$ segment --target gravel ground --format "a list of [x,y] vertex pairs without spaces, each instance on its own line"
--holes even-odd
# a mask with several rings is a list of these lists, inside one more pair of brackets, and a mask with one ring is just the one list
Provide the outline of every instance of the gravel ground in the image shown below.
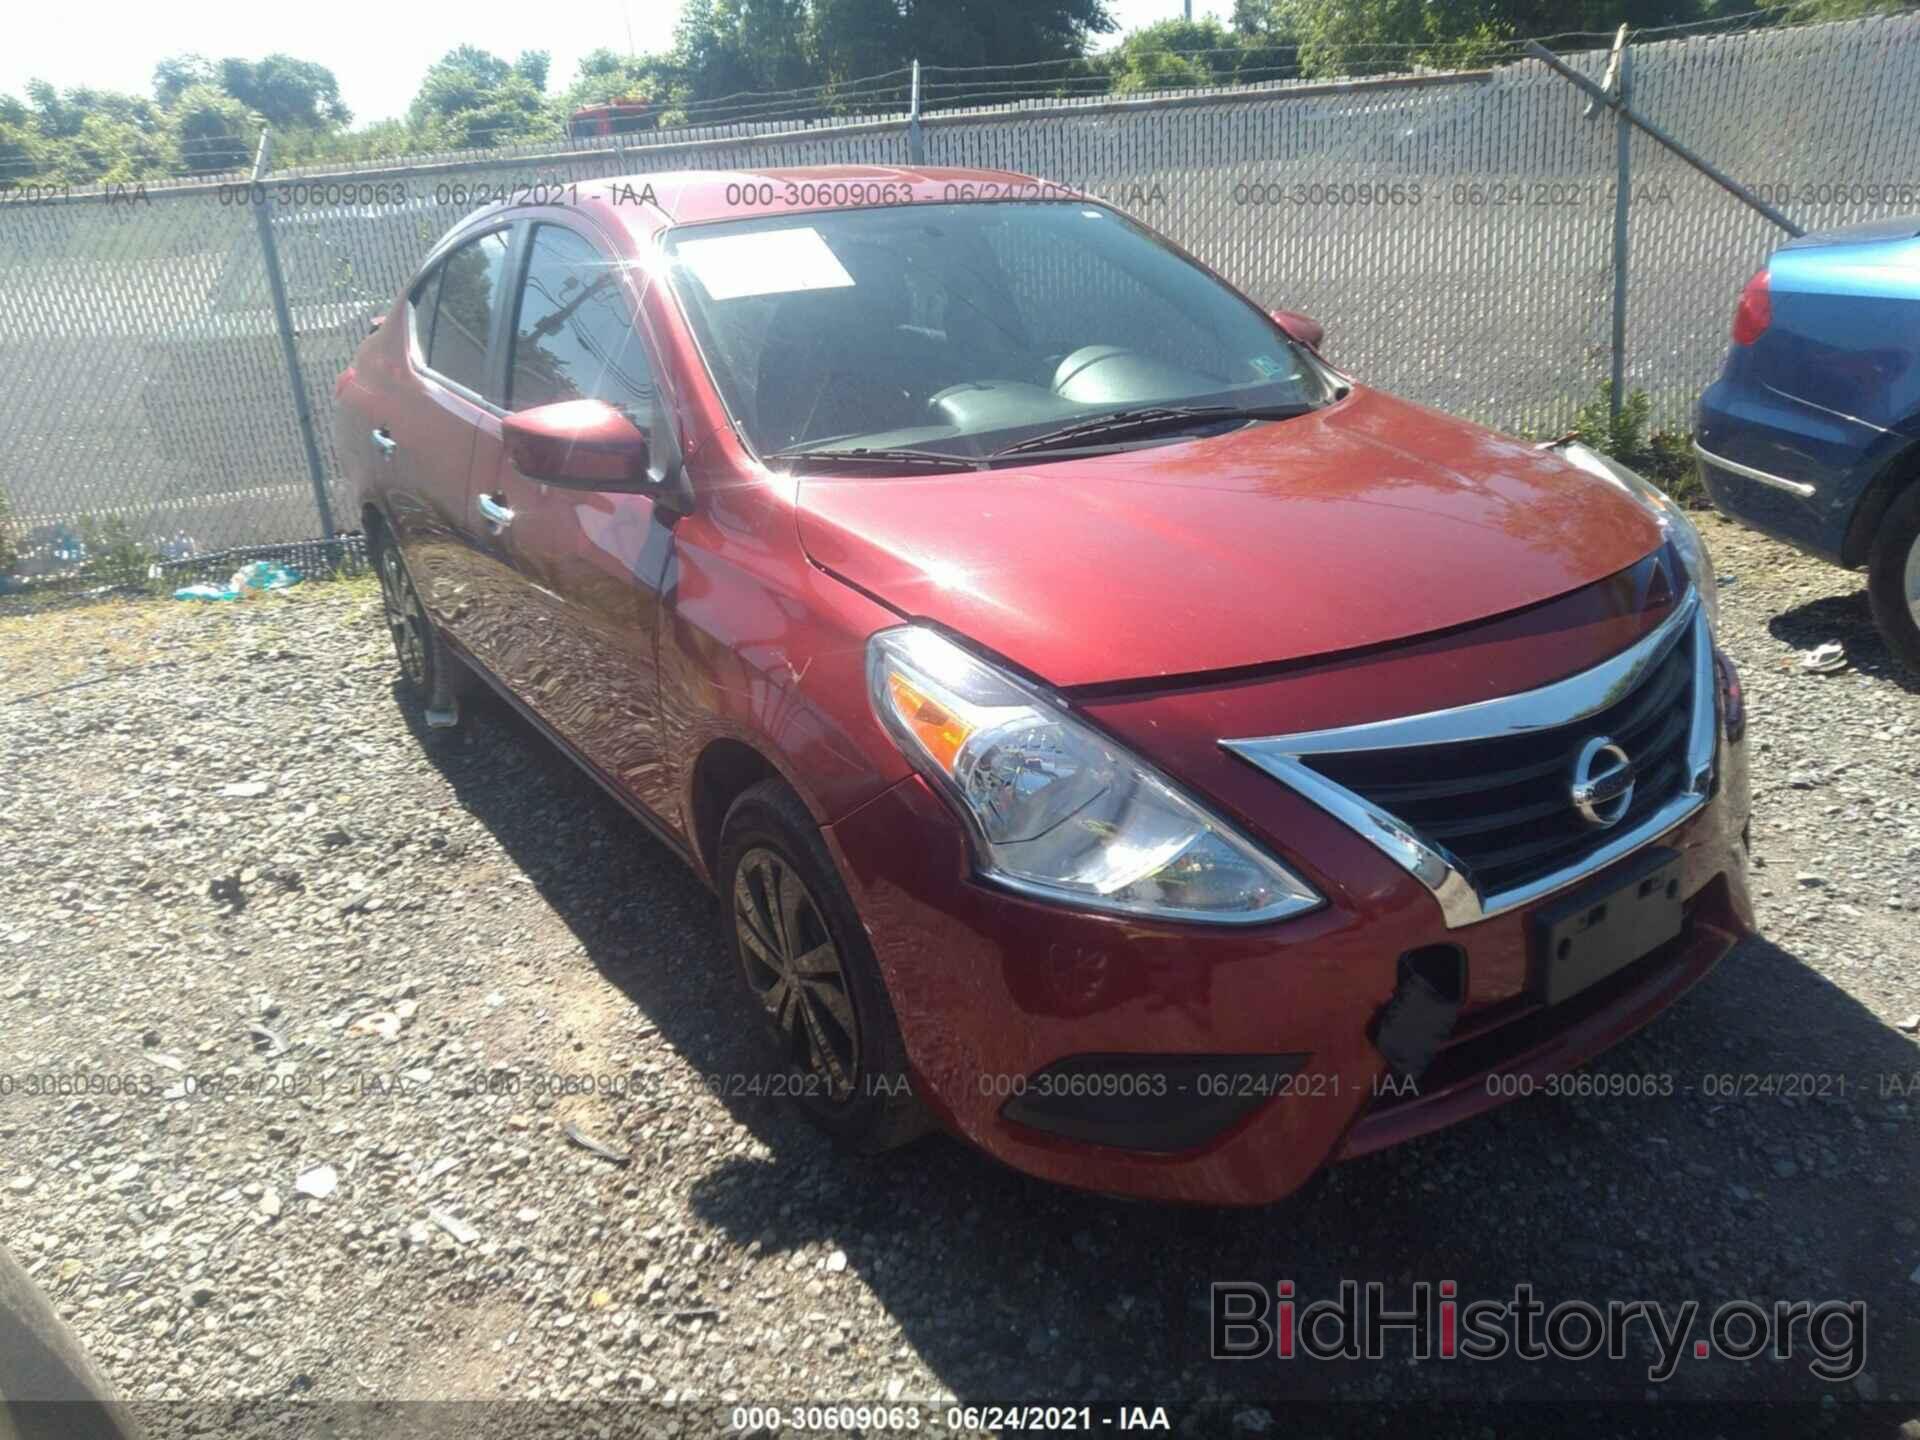
[[[747,1065],[712,899],[672,857],[509,713],[474,704],[461,732],[427,735],[402,714],[371,586],[349,581],[231,606],[133,605],[0,620],[0,1234],[156,1433],[319,1432],[330,1403],[453,1398],[542,1402],[543,1409],[465,1411],[451,1433],[528,1433],[564,1400],[639,1399],[637,1432],[724,1433],[724,1405],[836,1400],[1161,1403],[1188,1433],[1219,1426],[1284,1433],[1282,1402],[1378,1400],[1449,1406],[1427,1433],[1506,1434],[1488,1404],[1549,1401],[1604,1435],[1666,1413],[1679,1434],[1756,1433],[1740,1403],[1796,1401],[1791,1433],[1891,1434],[1920,1411],[1920,1234],[1915,1224],[1920,925],[1920,683],[1900,677],[1868,624],[1861,580],[1706,517],[1723,578],[1726,646],[1743,668],[1752,718],[1757,895],[1766,934],[1597,1070],[1675,1079],[1668,1098],[1531,1098],[1437,1136],[1342,1167],[1303,1197],[1265,1212],[1174,1211],[1082,1196],[1029,1181],[939,1136],[878,1162],[843,1159],[772,1102],[709,1083]],[[1792,1361],[1686,1360],[1670,1382],[1650,1383],[1647,1354],[1573,1362],[1385,1363],[1207,1359],[1207,1282],[1281,1277],[1305,1299],[1335,1294],[1340,1281],[1459,1280],[1462,1299],[1508,1295],[1524,1280],[1545,1299],[1863,1299],[1870,1315],[1866,1373],[1832,1386]],[[1719,1096],[1706,1076],[1842,1076],[1796,1092]],[[1837,637],[1854,663],[1836,677],[1797,674],[1794,652]]]

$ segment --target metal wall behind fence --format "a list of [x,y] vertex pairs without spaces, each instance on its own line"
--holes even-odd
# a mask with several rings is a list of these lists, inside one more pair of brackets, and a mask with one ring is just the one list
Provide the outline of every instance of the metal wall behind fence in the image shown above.
[[[1001,168],[1043,176],[1096,193],[1185,245],[1264,303],[1312,313],[1327,325],[1329,353],[1369,381],[1423,403],[1519,431],[1562,428],[1608,373],[1616,133],[1610,115],[1583,121],[1584,96],[1542,66],[1526,63],[1485,74],[1286,93],[929,117],[924,126],[926,163]],[[0,205],[0,481],[29,552],[62,529],[111,518],[162,552],[317,538],[318,522],[254,219],[236,188],[105,202]],[[1809,229],[1897,212],[1898,202],[1867,187],[1901,184],[1920,145],[1920,15],[1634,46],[1634,104],[1741,180],[1794,191],[1771,199]],[[386,187],[374,203],[344,205],[325,181],[292,179],[294,204],[271,204],[271,226],[335,515],[355,523],[331,448],[333,380],[436,236],[500,186],[707,168],[908,161],[905,124],[505,159],[466,158],[355,177],[357,186]],[[1649,391],[1658,423],[1681,426],[1720,362],[1736,291],[1783,235],[1644,137],[1633,140],[1628,385]],[[1597,78],[1603,55],[1567,57]]]
[[0,217],[0,482],[27,550],[48,547],[31,533],[49,520],[124,521],[130,533],[156,543],[176,534],[311,536],[317,524],[276,333],[270,322],[264,262],[246,211],[182,202],[7,207]]

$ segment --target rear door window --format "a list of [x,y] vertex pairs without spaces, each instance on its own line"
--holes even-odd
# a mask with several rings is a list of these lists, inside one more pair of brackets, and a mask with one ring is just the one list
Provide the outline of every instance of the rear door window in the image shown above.
[[438,299],[427,352],[427,367],[435,373],[477,395],[487,394],[487,347],[501,293],[500,279],[505,272],[509,243],[508,231],[500,230],[475,238],[452,252],[442,264]]

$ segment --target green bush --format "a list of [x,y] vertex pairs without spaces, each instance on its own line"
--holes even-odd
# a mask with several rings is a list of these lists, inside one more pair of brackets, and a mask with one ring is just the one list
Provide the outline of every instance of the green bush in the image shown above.
[[10,575],[18,564],[18,556],[9,504],[4,492],[0,492],[0,576]]
[[135,537],[123,518],[113,517],[103,522],[88,518],[80,523],[80,535],[86,547],[87,556],[81,568],[82,576],[106,584],[147,588],[151,583],[150,569],[158,562],[158,556],[151,548]]
[[1702,508],[1707,504],[1691,451],[1691,437],[1687,432],[1670,429],[1650,430],[1651,402],[1644,390],[1632,390],[1622,401],[1618,415],[1611,414],[1612,381],[1601,381],[1596,396],[1577,410],[1571,434],[1590,448],[1614,458],[1656,484],[1683,505]]

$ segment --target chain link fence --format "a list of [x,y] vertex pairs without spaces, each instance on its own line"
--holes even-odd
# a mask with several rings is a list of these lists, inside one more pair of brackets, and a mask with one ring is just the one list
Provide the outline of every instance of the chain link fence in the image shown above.
[[[265,550],[322,565],[344,544],[323,525],[321,497],[343,530],[358,523],[331,447],[333,380],[439,233],[506,187],[698,169],[910,163],[912,125],[900,119],[670,136],[536,154],[491,153],[342,172],[35,199],[30,188],[0,206],[0,490],[5,509],[0,586],[27,595],[220,566]],[[1611,364],[1617,135],[1611,115],[1583,118],[1587,98],[1543,65],[1526,62],[1483,71],[1257,87],[1159,98],[1031,103],[925,117],[918,126],[924,164],[1018,170],[1091,192],[1172,237],[1265,304],[1307,312],[1326,324],[1328,354],[1372,385],[1509,430],[1556,434],[1594,397]],[[1635,44],[1631,103],[1810,230],[1920,209],[1920,15]],[[1696,395],[1717,373],[1738,288],[1784,235],[1647,137],[1634,135],[1630,155],[1625,384],[1648,393],[1655,425],[1684,429]],[[286,353],[289,336],[317,441],[319,475],[311,473]],[[1598,50],[1564,58],[1597,80],[1608,58]],[[284,321],[271,291],[270,262],[284,277]]]

